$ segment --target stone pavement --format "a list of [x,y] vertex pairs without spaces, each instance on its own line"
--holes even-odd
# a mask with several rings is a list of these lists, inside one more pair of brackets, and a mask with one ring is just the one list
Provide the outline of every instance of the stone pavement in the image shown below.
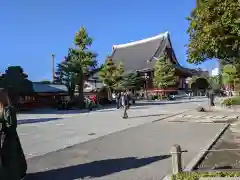
[[[140,180],[161,179],[168,173],[171,171],[171,160],[169,155],[169,151],[172,145],[176,143],[180,144],[182,148],[189,151],[183,155],[184,166],[188,164],[190,161],[216,134],[223,126],[223,124],[175,123],[169,123],[165,121],[158,121],[134,127],[99,138],[64,149],[56,152],[52,152],[45,155],[28,159],[29,175],[26,180],[49,180],[53,179],[62,180],[87,179],[108,180]],[[134,119],[128,119],[129,122]]]
[[155,103],[147,102],[149,103],[139,103],[134,107],[129,110],[129,119],[125,120],[121,118],[123,110],[117,110],[113,108],[100,110],[87,113],[76,113],[76,111],[70,111],[66,114],[59,113],[58,111],[41,114],[18,114],[19,121],[18,132],[27,158],[41,155],[77,144],[101,137],[109,134],[150,122],[185,111],[196,106],[200,103],[205,103],[205,101],[197,101],[193,100],[191,101],[176,101],[164,103],[155,102]]

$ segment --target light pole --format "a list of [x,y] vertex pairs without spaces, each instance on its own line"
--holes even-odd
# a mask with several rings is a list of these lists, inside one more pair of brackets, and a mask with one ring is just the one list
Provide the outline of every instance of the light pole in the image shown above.
[[52,56],[52,84],[54,82],[55,70],[55,54],[50,55]]
[[145,99],[148,99],[148,95],[147,91],[148,87],[148,81],[149,77],[148,73],[144,73],[145,85]]
[[185,82],[189,88],[189,82],[190,82],[192,78],[189,77],[185,79]]
[[[189,77],[185,79],[185,82],[187,86],[187,89],[189,89],[189,84],[192,79],[193,78]],[[189,92],[188,91],[189,99],[191,97],[191,93]]]

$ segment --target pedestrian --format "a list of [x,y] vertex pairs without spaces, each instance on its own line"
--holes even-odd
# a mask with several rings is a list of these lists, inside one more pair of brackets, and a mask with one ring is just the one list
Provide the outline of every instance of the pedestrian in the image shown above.
[[0,93],[0,122],[1,126],[0,133],[1,138],[0,139],[1,143],[0,144],[0,157],[1,161],[0,166],[0,179],[3,180],[18,180],[22,179],[26,176],[27,166],[26,160],[23,151],[19,138],[17,131],[17,124],[16,109],[11,105],[15,103],[11,102],[7,91],[1,88]]
[[209,91],[209,95],[208,95],[210,103],[210,106],[215,106],[214,99],[215,99],[215,95],[213,89],[210,89]]
[[121,105],[120,104],[121,93],[119,92],[117,93],[115,99],[116,97],[116,108],[119,109]]
[[127,110],[129,109],[129,99],[130,101],[129,97],[130,98],[128,93],[126,90],[122,93],[121,97],[121,101],[122,105],[124,108],[124,112],[123,117],[124,119],[128,118]]

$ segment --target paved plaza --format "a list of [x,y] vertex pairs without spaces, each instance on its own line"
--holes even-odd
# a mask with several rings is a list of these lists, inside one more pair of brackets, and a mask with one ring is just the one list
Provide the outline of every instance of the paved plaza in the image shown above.
[[176,101],[164,103],[165,102],[142,102],[137,104],[129,110],[129,119],[125,120],[121,118],[123,113],[122,109],[118,110],[111,108],[89,112],[78,113],[78,111],[68,111],[66,115],[61,111],[47,111],[43,114],[18,114],[19,123],[18,130],[24,149],[27,158],[41,155],[71,146],[75,144],[81,143],[119,131],[163,118],[188,110],[201,103],[206,103],[205,101],[199,100],[193,100],[189,102]]
[[169,151],[172,145],[177,143],[189,151],[183,155],[184,166],[190,161],[218,132],[225,124],[176,123],[168,122],[168,117],[172,117],[181,113],[185,113],[198,106],[207,104],[206,100],[201,99],[163,102],[140,102],[129,110],[129,119],[121,119],[122,111],[111,108],[88,112],[77,113],[72,111],[67,114],[58,113],[54,112],[42,114],[20,114],[18,131],[28,160],[28,172],[30,173],[27,179],[55,179],[64,180],[83,179],[122,180],[129,179],[133,180],[142,179],[160,179],[165,175],[171,171],[171,160],[169,155]]

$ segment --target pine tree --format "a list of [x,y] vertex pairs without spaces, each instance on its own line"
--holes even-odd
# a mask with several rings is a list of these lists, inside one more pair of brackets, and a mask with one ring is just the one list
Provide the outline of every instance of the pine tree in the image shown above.
[[57,67],[57,71],[55,72],[54,83],[57,84],[62,84],[66,86],[68,90],[69,95],[71,99],[73,98],[76,87],[77,79],[77,74],[71,69],[70,62],[71,58],[70,49],[68,53],[68,54],[62,62],[58,63]]
[[153,81],[155,86],[159,88],[163,88],[164,89],[175,86],[177,83],[177,77],[175,74],[175,69],[171,63],[165,53],[164,55],[159,58],[156,62],[154,70],[154,77]]
[[100,71],[99,76],[100,74],[100,78],[103,82],[111,91],[119,88],[121,80],[122,80],[124,71],[123,65],[122,63],[118,64],[115,64],[110,57],[107,57],[107,58],[101,70]]
[[99,69],[97,66],[98,64],[96,59],[97,55],[90,50],[93,41],[91,37],[88,34],[85,28],[83,26],[76,35],[74,41],[75,47],[74,49],[70,49],[70,57],[69,66],[71,70],[71,72],[77,74],[78,96],[79,105],[83,107],[84,97],[84,93],[83,91],[84,87],[84,83],[89,77],[90,76],[99,71]]
[[141,84],[142,84],[144,80],[143,79],[138,73],[134,72],[130,73],[129,73],[124,76],[122,82],[122,86],[129,89],[133,89],[137,90],[141,88]]

